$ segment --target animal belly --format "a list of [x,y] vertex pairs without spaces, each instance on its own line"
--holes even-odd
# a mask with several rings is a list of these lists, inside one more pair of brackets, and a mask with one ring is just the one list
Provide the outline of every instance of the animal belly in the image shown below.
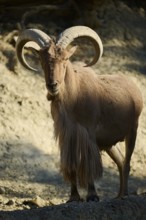
[[99,126],[96,130],[96,138],[97,144],[102,151],[103,148],[103,150],[110,147],[114,145],[118,142],[124,141],[126,135],[125,132],[121,131],[120,129],[114,128],[111,129],[101,128],[101,126],[99,130]]

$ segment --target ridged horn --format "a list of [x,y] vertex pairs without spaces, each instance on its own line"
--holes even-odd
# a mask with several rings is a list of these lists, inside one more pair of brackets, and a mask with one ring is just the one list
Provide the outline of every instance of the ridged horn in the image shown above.
[[88,38],[92,43],[94,45],[95,51],[95,56],[92,61],[88,64],[85,66],[91,66],[95,64],[100,58],[102,56],[103,50],[103,46],[102,42],[100,38],[96,32],[90,28],[85,26],[75,26],[67,29],[60,34],[57,40],[56,46],[57,45],[58,45],[64,49],[76,39],[82,37]]
[[[43,48],[50,45],[50,42],[51,38],[46,34],[42,31],[37,29],[27,29],[23,31],[18,38],[16,44],[16,53],[19,61],[23,66],[29,70],[38,71],[38,70],[30,66],[26,61],[23,53],[23,49],[26,43],[32,41],[36,43],[40,48]],[[32,46],[33,48],[33,45]]]

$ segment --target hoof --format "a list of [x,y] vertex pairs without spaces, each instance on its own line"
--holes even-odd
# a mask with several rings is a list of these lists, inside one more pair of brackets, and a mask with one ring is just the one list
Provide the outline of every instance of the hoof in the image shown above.
[[92,201],[93,202],[99,202],[99,197],[96,195],[89,195],[91,196],[87,196],[86,201],[88,202]]
[[119,194],[114,198],[117,199],[123,199],[129,197],[129,194],[127,193],[123,193],[125,194]]

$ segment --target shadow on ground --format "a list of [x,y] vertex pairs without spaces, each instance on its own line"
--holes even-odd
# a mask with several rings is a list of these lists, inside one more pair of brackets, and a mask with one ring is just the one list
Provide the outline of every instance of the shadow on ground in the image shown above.
[[[1,170],[0,177],[1,187],[5,187],[4,186],[5,181],[12,183],[12,186],[11,183],[7,193],[13,194],[19,197],[24,197],[30,196],[28,190],[24,190],[25,186],[32,184],[33,189],[33,184],[37,184],[40,188],[46,186],[53,186],[55,190],[60,192],[54,196],[63,197],[65,193],[69,193],[69,184],[64,182],[63,178],[59,172],[59,161],[56,160],[56,155],[52,155],[46,154],[42,151],[36,147],[29,143],[25,143],[20,141],[14,141],[10,140],[8,141],[1,141],[0,146],[1,151],[0,158],[1,156],[0,165]],[[102,198],[111,198],[115,197],[118,191],[119,183],[119,177],[117,169],[115,164],[114,169],[105,167],[104,168],[103,178],[96,183],[97,191]],[[145,179],[138,177],[134,176],[130,176],[129,183],[129,189],[130,193],[135,194],[138,188],[146,186],[146,177]],[[37,187],[33,190],[33,194],[37,193]],[[15,189],[18,184],[19,190]],[[81,189],[81,193],[85,193]],[[103,164],[104,166],[104,159]],[[23,189],[25,192],[24,194]],[[47,192],[44,193],[47,194]]]

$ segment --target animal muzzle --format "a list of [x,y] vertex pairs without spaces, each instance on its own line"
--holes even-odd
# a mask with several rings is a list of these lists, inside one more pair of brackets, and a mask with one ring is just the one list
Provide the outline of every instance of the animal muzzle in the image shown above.
[[46,86],[50,94],[51,93],[52,95],[56,95],[58,92],[58,84],[55,80],[55,82],[47,83]]

